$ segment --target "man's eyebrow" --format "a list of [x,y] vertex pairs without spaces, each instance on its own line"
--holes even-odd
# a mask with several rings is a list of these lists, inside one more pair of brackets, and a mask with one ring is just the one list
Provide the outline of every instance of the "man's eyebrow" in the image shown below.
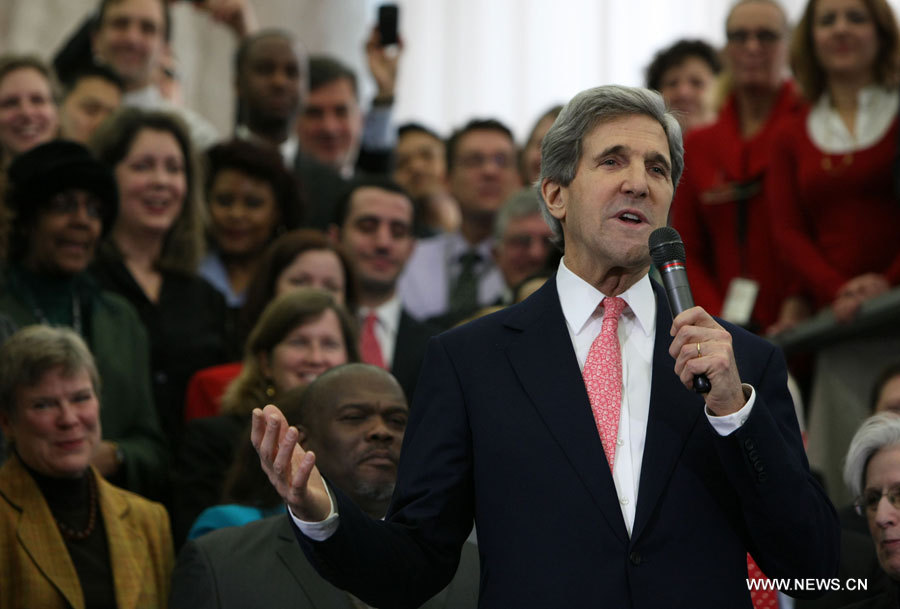
[[616,144],[601,151],[593,157],[595,159],[599,159],[611,155],[617,155],[627,151],[630,147],[620,144]]
[[[593,157],[596,161],[607,156],[614,155],[626,154],[631,150],[629,146],[622,144],[616,144],[601,151]],[[645,155],[645,160],[663,165],[668,172],[671,172],[671,166],[669,161],[661,152],[651,152]]]
[[662,154],[658,152],[652,152],[647,155],[646,160],[657,163],[663,165],[668,173],[672,172],[671,171],[671,166],[667,158]]

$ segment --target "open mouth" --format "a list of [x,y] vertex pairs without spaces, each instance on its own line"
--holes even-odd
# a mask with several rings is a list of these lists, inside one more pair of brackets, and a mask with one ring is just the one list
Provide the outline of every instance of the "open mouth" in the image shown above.
[[21,141],[34,142],[43,138],[49,135],[46,123],[42,122],[31,122],[18,126],[12,130],[12,135],[17,139]]
[[640,225],[646,223],[646,218],[641,214],[637,212],[630,210],[626,210],[619,213],[616,218],[625,223],[633,225]]
[[161,213],[166,211],[171,206],[171,202],[169,198],[157,198],[153,199],[144,199],[142,202],[143,207],[151,213]]

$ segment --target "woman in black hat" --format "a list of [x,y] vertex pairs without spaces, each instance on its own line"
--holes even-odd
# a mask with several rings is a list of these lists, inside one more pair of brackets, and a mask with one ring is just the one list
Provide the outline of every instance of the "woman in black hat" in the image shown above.
[[19,327],[34,324],[69,326],[84,338],[94,354],[104,382],[102,388],[104,437],[92,462],[100,472],[124,488],[157,497],[166,468],[166,447],[151,401],[147,358],[148,354],[147,337],[134,310],[122,298],[102,290],[86,272],[102,234],[114,221],[117,209],[117,188],[110,172],[80,144],[55,139],[19,155],[9,168],[6,204],[9,215],[7,261],[0,284],[0,311],[11,317]]

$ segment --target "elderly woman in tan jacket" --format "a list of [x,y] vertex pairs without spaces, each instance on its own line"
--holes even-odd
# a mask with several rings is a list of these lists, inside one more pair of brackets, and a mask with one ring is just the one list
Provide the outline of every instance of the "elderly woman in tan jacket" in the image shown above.
[[0,607],[53,608],[117,607],[121,609],[158,608],[167,604],[174,554],[168,518],[164,507],[108,483],[89,463],[101,437],[98,394],[100,380],[92,357],[81,337],[69,329],[31,325],[14,334],[0,349],[0,426],[11,451],[0,473]]

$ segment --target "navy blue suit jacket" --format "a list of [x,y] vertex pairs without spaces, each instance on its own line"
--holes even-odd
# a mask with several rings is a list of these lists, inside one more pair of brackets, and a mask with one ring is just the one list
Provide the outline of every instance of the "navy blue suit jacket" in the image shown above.
[[629,538],[559,302],[555,279],[524,302],[430,340],[401,457],[397,487],[387,523],[368,520],[339,494],[340,525],[336,534],[324,542],[300,541],[323,575],[377,607],[413,607],[450,581],[461,546],[475,518],[481,561],[480,607],[596,607],[650,609],[736,609],[752,607],[745,582],[747,550],[771,577],[833,578],[838,565],[839,527],[835,510],[809,472],[786,382],[786,368],[781,352],[770,343],[729,325],[741,379],[758,393],[750,416],[738,432],[719,437],[703,414],[703,399],[685,388],[676,375],[669,351],[671,319],[663,291],[656,283],[657,321],[649,415],[633,532]]

